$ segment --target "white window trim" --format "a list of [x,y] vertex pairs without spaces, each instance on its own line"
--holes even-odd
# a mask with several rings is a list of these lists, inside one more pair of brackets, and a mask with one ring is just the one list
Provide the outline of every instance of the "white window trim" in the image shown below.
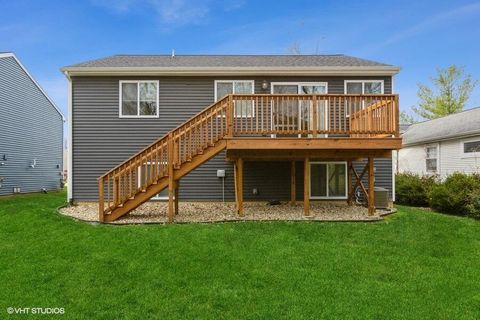
[[474,138],[463,140],[460,141],[460,152],[461,158],[479,158],[480,156],[480,151],[476,152],[472,152],[466,153],[464,151],[464,144],[470,142],[480,141],[480,137],[476,137],[478,138]]
[[[157,80],[120,80],[119,83],[119,117],[122,118],[159,118],[159,81]],[[139,92],[140,88],[139,84],[141,83],[156,83],[157,87],[156,102],[156,115],[141,115],[139,114],[140,110],[140,101]],[[122,84],[124,84],[125,83],[136,83],[137,85],[137,115],[123,115],[122,112]]]
[[384,80],[378,79],[380,80],[344,80],[344,94],[347,94],[347,84],[350,83],[362,83],[362,94],[365,94],[365,83],[369,83],[380,82],[381,84],[381,93],[379,94],[384,94]]
[[[369,83],[380,82],[381,84],[381,93],[379,94],[384,94],[384,80],[379,80],[344,80],[344,94],[347,94],[347,87],[348,83],[362,83],[362,93],[360,94],[364,95],[365,93],[365,83]],[[350,114],[348,114],[348,110],[345,110],[346,116],[348,119],[350,116]],[[365,107],[365,101],[362,101],[362,109],[366,108]]]
[[[234,95],[235,93],[235,82],[242,82],[251,83],[252,87],[252,93],[250,94],[255,94],[255,81],[253,80],[245,80],[238,79],[234,80],[214,80],[214,98],[216,103],[218,101],[217,90],[217,84],[220,83],[231,83],[232,85],[232,89]],[[239,116],[235,114],[234,113],[234,118],[254,118],[255,116],[255,102],[256,101],[252,100],[252,114],[250,115],[245,115]],[[218,116],[221,117],[223,116]]]
[[[381,89],[379,94],[384,94],[385,92],[385,81],[383,80],[344,80],[343,83],[343,93],[347,95],[347,84],[352,83],[361,83],[362,85],[362,93],[360,94],[364,95],[365,93],[365,83],[381,82],[379,83],[381,83],[380,87]],[[350,113],[349,115],[348,110],[345,110],[345,117],[350,118]],[[362,109],[365,109],[365,101],[362,101]]]
[[[311,189],[312,182],[312,178],[310,174],[310,193],[309,195],[310,199],[317,200],[344,200],[348,198],[348,176],[349,174],[346,161],[314,161],[310,162],[310,171],[311,173],[312,165],[317,164],[327,164],[326,169],[327,184],[326,188],[327,196],[312,196],[312,187]],[[329,174],[328,169],[328,164],[343,164],[345,167],[345,196],[329,196],[329,191],[328,178]]]
[[[325,94],[328,94],[328,82],[271,82],[270,85],[270,93],[274,95],[274,86],[277,85],[297,85],[297,90],[298,88],[297,95],[301,86],[325,86]],[[328,130],[329,118],[328,110],[328,106],[326,103],[324,112],[325,112],[325,120],[324,127],[325,125],[325,130]],[[273,108],[271,108],[271,129],[273,132],[273,123],[274,125],[273,118]],[[327,137],[327,135],[324,136]],[[301,118],[300,116],[299,119]]]
[[[439,143],[434,143],[436,144],[431,144],[425,145],[425,149],[424,147],[425,153],[425,163],[424,161],[425,167],[425,172],[428,174],[438,174],[440,170],[439,165],[440,165],[439,158]],[[432,158],[428,158],[428,154],[427,149],[428,148],[430,147],[435,147],[436,149],[436,171],[428,171],[427,165],[426,164],[426,160],[430,159]]]

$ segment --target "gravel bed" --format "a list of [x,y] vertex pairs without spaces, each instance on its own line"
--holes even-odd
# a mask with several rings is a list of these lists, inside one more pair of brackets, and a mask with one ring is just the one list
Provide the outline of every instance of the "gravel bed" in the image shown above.
[[[181,223],[196,222],[212,222],[235,221],[264,220],[272,221],[277,220],[304,220],[327,221],[366,221],[379,220],[387,211],[377,210],[374,216],[369,216],[366,208],[359,206],[350,206],[343,202],[311,202],[311,214],[308,218],[303,215],[303,207],[301,202],[292,207],[287,201],[277,205],[270,205],[265,202],[244,202],[244,217],[238,216],[235,212],[235,202],[179,202],[179,214],[175,216],[175,222]],[[111,223],[118,224],[155,223],[166,223],[167,202],[151,201],[142,205],[130,213]],[[98,222],[98,204],[94,202],[84,202],[73,206],[62,208],[60,213],[83,221]]]

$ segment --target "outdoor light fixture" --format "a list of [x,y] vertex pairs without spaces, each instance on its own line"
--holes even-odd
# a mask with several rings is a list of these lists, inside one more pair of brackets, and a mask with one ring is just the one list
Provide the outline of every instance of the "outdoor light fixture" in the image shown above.
[[268,88],[268,82],[265,80],[263,80],[262,84],[262,88],[263,90],[267,90]]

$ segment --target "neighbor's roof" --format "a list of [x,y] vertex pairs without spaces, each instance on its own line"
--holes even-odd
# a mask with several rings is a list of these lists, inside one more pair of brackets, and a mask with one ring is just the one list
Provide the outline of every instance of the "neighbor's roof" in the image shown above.
[[33,77],[28,71],[26,68],[20,61],[13,52],[0,52],[0,58],[11,58],[15,60],[15,61],[30,79],[33,83],[40,91],[55,109],[60,115],[61,116],[63,121],[65,121],[65,118],[63,114],[58,107],[54,102],[43,89],[40,85]]
[[398,67],[369,60],[339,54],[335,55],[174,55],[116,55],[72,65],[61,69],[68,74],[84,75],[88,74],[109,73],[137,74],[142,73],[155,74],[159,73],[184,74],[236,74],[240,73],[257,74],[283,74],[290,72],[306,74],[360,74],[364,75],[370,73],[377,75],[392,75],[399,71]]
[[473,135],[480,134],[480,107],[477,108],[466,110],[462,112],[450,115],[440,118],[419,123],[411,125],[403,135],[403,145],[412,145],[449,139],[465,137]]

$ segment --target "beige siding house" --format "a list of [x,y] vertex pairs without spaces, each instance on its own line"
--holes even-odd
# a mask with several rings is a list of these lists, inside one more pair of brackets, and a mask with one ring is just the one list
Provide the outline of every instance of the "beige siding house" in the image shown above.
[[427,121],[410,126],[403,135],[403,147],[398,154],[398,172],[412,172],[422,175],[431,174],[435,174],[443,178],[455,172],[474,173],[480,173],[480,108],[474,108],[463,112],[433,120]]

